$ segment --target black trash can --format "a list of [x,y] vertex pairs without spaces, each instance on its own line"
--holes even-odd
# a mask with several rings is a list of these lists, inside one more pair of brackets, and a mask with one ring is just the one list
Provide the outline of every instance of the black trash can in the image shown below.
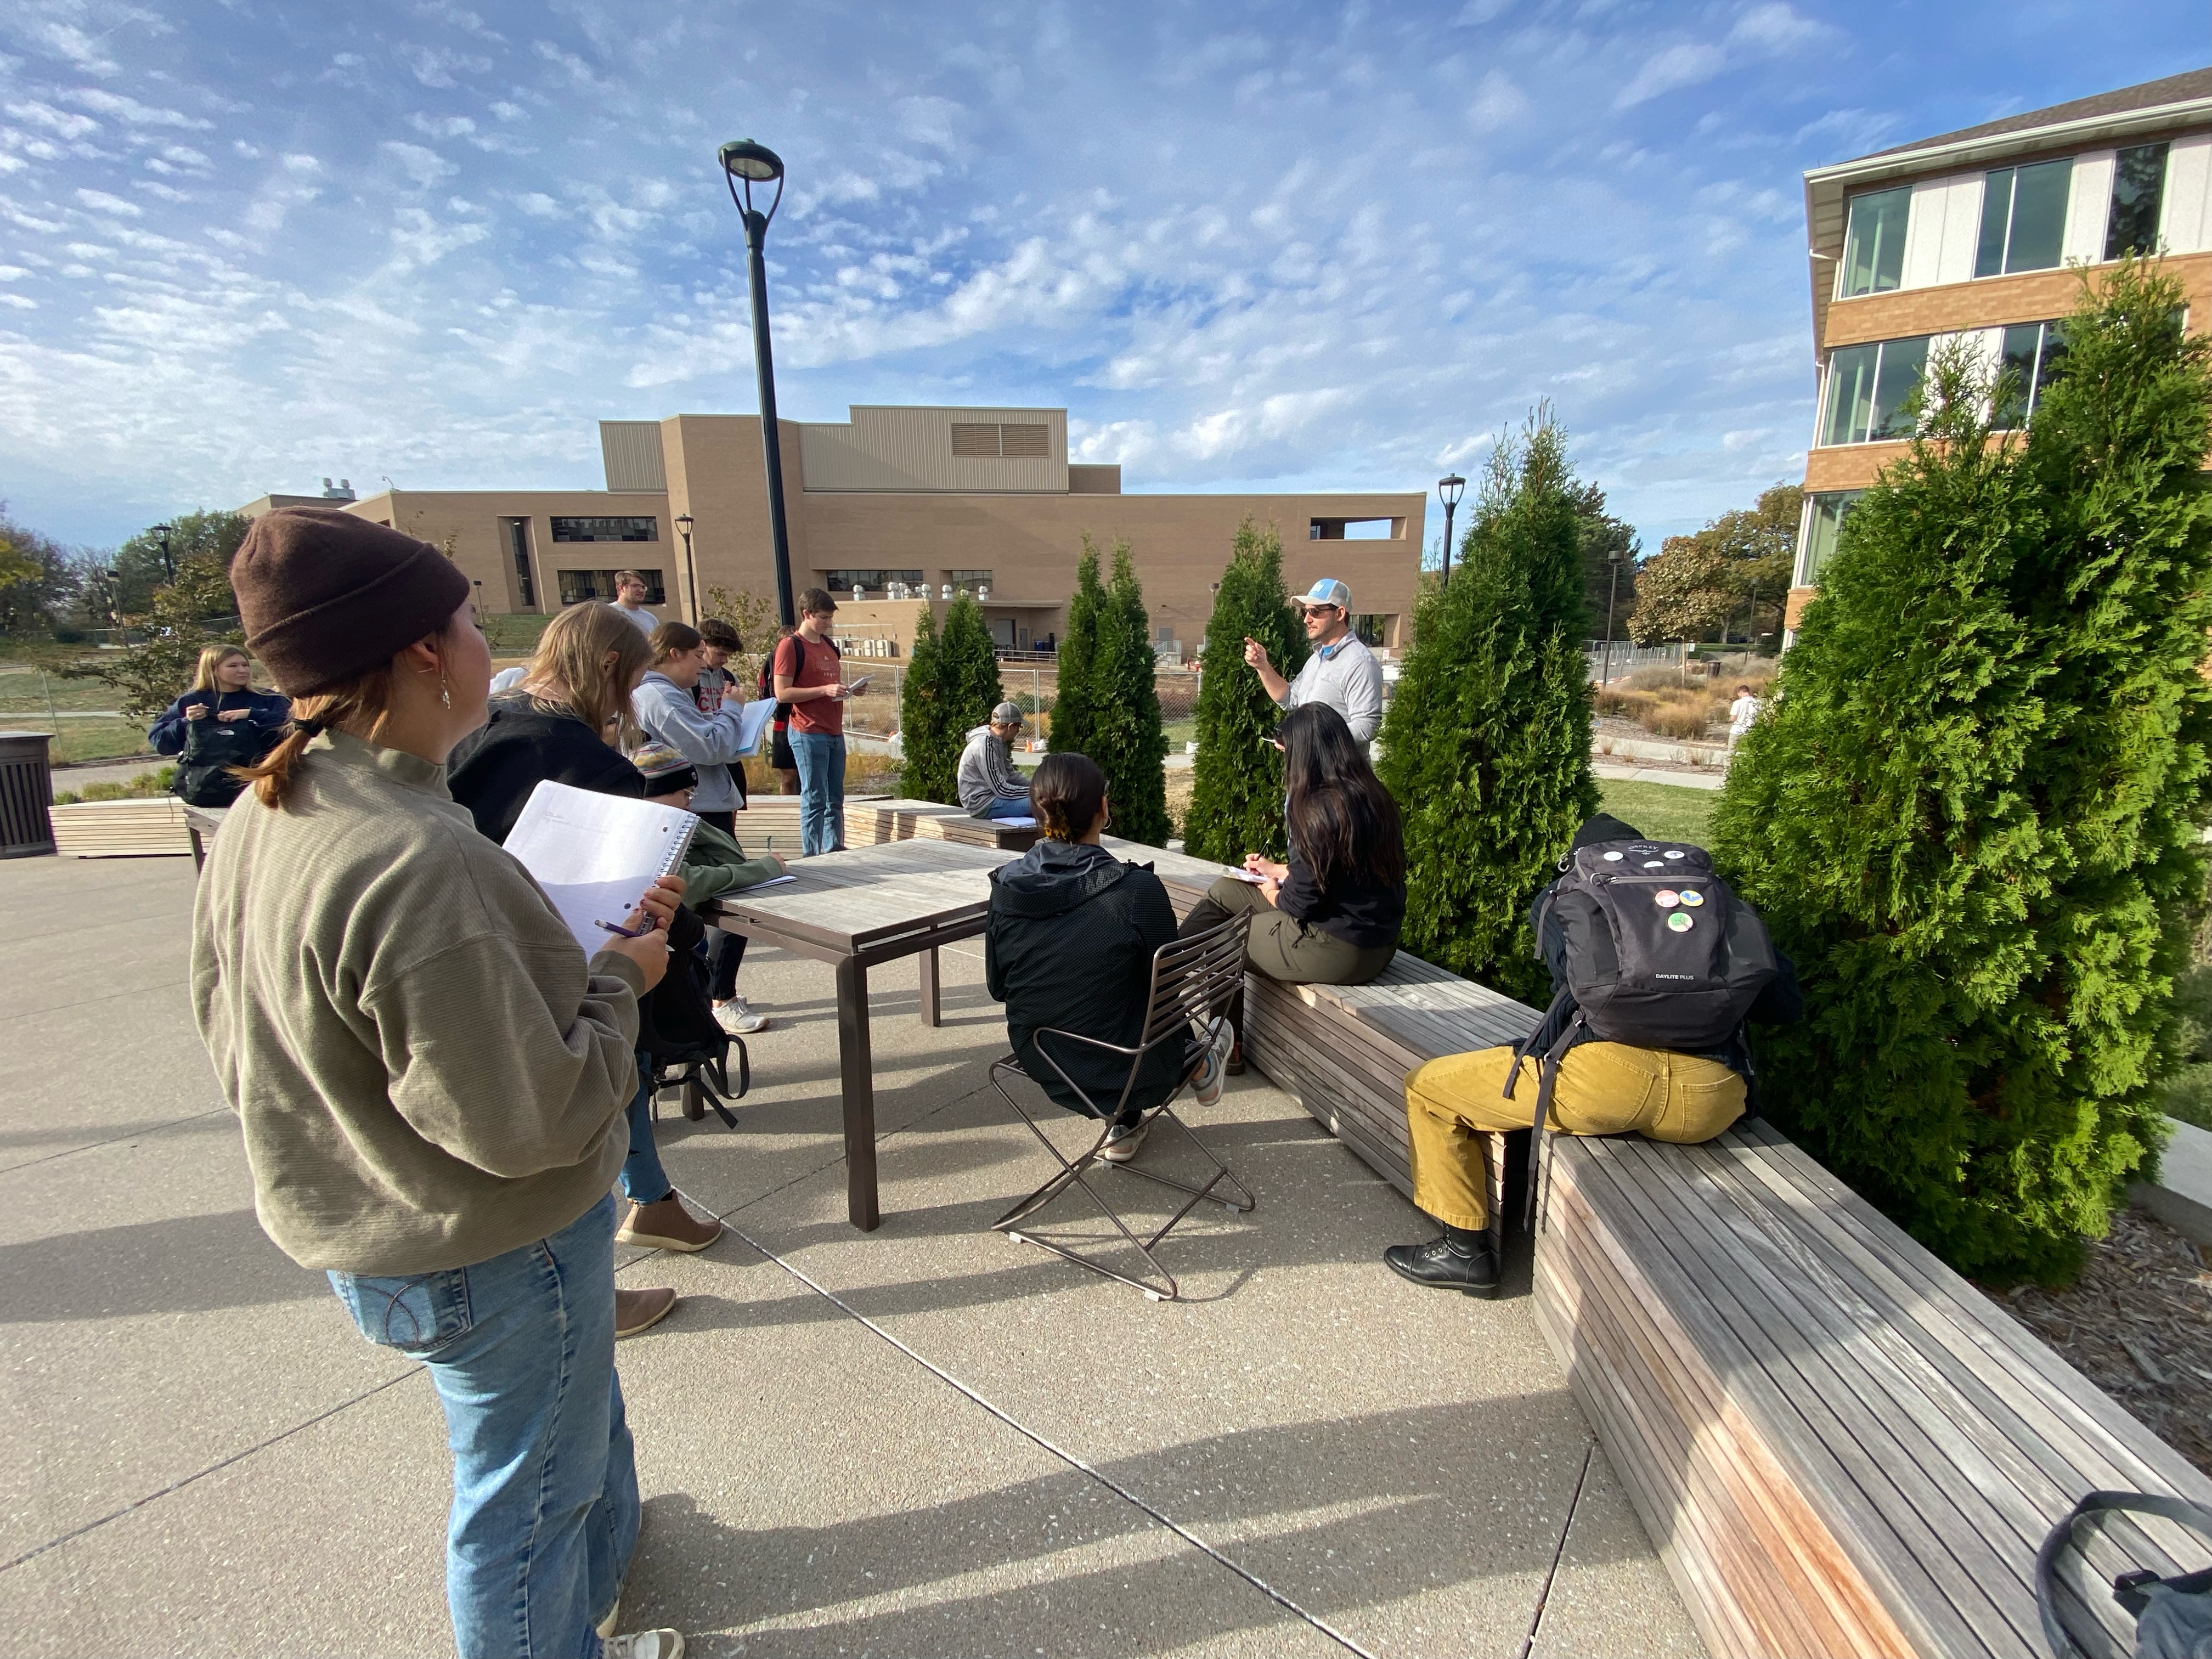
[[0,859],[53,854],[55,847],[49,811],[52,796],[48,733],[0,731]]

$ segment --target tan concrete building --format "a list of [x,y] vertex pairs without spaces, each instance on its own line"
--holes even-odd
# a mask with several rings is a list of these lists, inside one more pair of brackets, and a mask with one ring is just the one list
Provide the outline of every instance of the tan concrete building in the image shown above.
[[2024,422],[2062,347],[2052,325],[2073,307],[2080,266],[2097,267],[2130,251],[2161,252],[2186,289],[2191,329],[2203,330],[2212,295],[2212,70],[2196,70],[1907,144],[1805,174],[1819,399],[1804,482],[1805,507],[1787,623],[1794,629],[1853,501],[1909,446],[1905,404],[1932,350],[1950,339],[1967,339],[1991,370],[2011,367],[2022,389],[2011,416]]
[[[1247,515],[1281,535],[1292,591],[1329,575],[1350,584],[1364,635],[1386,648],[1405,642],[1424,538],[1425,494],[1123,495],[1119,466],[1069,463],[1065,410],[854,406],[848,422],[781,422],[793,584],[837,591],[842,634],[866,655],[906,655],[924,588],[940,611],[946,587],[975,592],[1002,648],[1036,649],[1060,636],[1084,533],[1105,550],[1118,537],[1129,543],[1162,650],[1195,653],[1239,524]],[[667,617],[692,617],[694,599],[720,586],[773,600],[775,590],[758,417],[681,414],[657,422],[601,422],[605,489],[564,491],[386,491],[346,507],[446,548],[474,582],[487,612],[550,612],[585,599],[612,598],[612,572],[634,568],[648,579],[653,605]],[[315,497],[263,497],[250,510]],[[893,583],[911,597],[891,600]]]

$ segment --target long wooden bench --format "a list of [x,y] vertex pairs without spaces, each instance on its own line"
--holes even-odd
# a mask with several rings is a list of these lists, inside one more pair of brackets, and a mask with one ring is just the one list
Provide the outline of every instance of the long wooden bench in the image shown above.
[[173,796],[56,805],[49,808],[57,854],[82,858],[185,855],[193,850],[183,804]]
[[[2087,1490],[2120,1488],[2171,1493],[2212,1506],[2212,1482],[2005,1313],[1765,1122],[1753,1118],[1703,1147],[1668,1146],[1636,1138],[1554,1138],[1534,1244],[1534,1304],[1540,1325],[1711,1650],[1717,1655],[2043,1655],[2032,1568],[2045,1533]],[[1526,1006],[1403,954],[1379,981],[1364,987],[1291,987],[1248,975],[1245,1055],[1387,1181],[1410,1195],[1401,1077],[1427,1058],[1516,1040],[1537,1018]],[[2203,1544],[2162,1522],[2112,1521],[2078,1558],[2063,1607],[2076,1632],[2131,1651],[2109,1578],[2134,1567],[2188,1571],[2212,1562]],[[1516,1210],[1528,1135],[1488,1137],[1494,1228]],[[1219,867],[1121,843],[1121,855],[1153,862],[1185,912]]]
[[923,799],[876,799],[861,805],[848,802],[846,814],[848,845],[873,845],[915,838],[939,839],[957,843],[1018,852],[1026,851],[1039,837],[1034,826],[1017,827],[974,817],[961,807]]

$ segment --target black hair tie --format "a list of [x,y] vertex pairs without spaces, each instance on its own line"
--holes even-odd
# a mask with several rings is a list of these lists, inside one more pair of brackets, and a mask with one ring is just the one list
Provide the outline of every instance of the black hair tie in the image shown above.
[[325,722],[310,717],[295,717],[291,720],[290,724],[294,731],[311,738],[320,734],[329,729]]

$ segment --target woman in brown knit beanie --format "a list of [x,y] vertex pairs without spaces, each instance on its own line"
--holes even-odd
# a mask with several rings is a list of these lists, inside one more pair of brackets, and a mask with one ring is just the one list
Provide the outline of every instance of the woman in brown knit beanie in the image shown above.
[[[230,571],[251,647],[293,701],[293,726],[228,814],[198,888],[193,963],[195,1017],[228,1101],[240,1118],[263,1228],[296,1261],[323,1270],[363,1335],[427,1364],[446,1413],[455,1459],[447,1594],[461,1656],[596,1656],[612,1620],[640,1516],[632,1449],[613,1362],[612,1179],[623,1158],[639,998],[662,976],[680,884],[661,883],[640,906],[654,931],[610,941],[589,959],[519,862],[480,834],[446,790],[446,756],[484,716],[490,661],[460,572],[436,549],[349,513],[288,507],[256,520]],[[660,1631],[608,1641],[605,1652],[678,1659],[682,1638]]]

